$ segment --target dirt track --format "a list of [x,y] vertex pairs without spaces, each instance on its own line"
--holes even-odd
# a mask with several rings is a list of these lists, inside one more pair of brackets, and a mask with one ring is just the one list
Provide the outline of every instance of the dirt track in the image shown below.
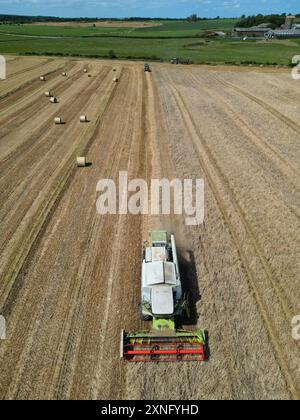
[[[233,399],[300,398],[300,343],[292,340],[291,319],[300,312],[299,262],[300,148],[299,100],[300,84],[292,80],[289,73],[224,68],[153,66],[152,74],[145,74],[140,64],[18,58],[8,63],[10,77],[0,84],[0,311],[7,318],[7,340],[0,342],[0,399],[78,398],[111,399],[120,398],[173,399],[228,398]],[[194,304],[194,326],[209,329],[211,357],[206,364],[128,365],[119,362],[119,336],[121,329],[136,331],[151,327],[139,321],[140,265],[141,246],[149,229],[165,228],[175,233],[180,246],[183,276],[192,292]],[[101,178],[117,179],[120,170],[128,170],[130,178],[142,178],[149,181],[154,178],[204,178],[206,191],[205,224],[198,227],[186,227],[182,216],[99,216],[96,212],[96,184]],[[74,164],[75,157],[85,153],[92,166],[78,171]],[[45,90],[53,90],[60,100],[58,104],[50,104],[43,94]],[[55,127],[52,119],[60,114],[67,124]],[[112,83],[114,65],[120,77],[119,85]],[[87,113],[90,123],[80,125],[78,117]],[[48,75],[46,84],[37,80],[42,73]],[[92,79],[82,72],[88,66]],[[62,69],[67,69],[68,78],[61,77]]]

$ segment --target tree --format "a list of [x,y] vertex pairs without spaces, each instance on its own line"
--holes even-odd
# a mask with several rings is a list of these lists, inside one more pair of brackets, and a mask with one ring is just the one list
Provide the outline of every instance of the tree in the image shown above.
[[199,20],[197,14],[193,14],[186,19],[190,22],[197,22]]
[[108,55],[110,59],[114,59],[118,57],[116,55],[114,51],[114,50],[110,50],[108,53]]
[[282,15],[267,15],[265,16],[261,14],[260,14],[256,16],[250,16],[243,18],[238,22],[237,22],[235,26],[238,27],[251,27],[260,25],[266,23],[273,29],[280,27],[285,21],[285,17]]

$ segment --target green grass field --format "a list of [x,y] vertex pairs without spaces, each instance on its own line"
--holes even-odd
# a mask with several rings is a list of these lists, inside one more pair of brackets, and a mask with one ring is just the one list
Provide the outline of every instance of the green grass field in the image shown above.
[[225,63],[232,64],[252,64],[289,65],[293,56],[299,54],[300,40],[263,42],[259,41],[244,42],[231,39],[206,39],[204,35],[206,30],[218,30],[229,31],[233,28],[236,21],[232,19],[220,19],[218,20],[205,20],[190,24],[186,21],[164,21],[161,26],[144,28],[98,27],[94,28],[92,24],[85,27],[71,26],[23,25],[0,25],[0,54],[43,55],[106,58],[110,57],[112,50],[118,59],[132,59],[168,61],[173,58],[178,57],[189,59],[196,64],[206,63],[213,64]]
[[80,37],[111,36],[151,38],[169,38],[196,37],[201,35],[205,30],[216,30],[231,31],[237,19],[216,19],[214,20],[205,20],[192,23],[185,21],[165,21],[159,22],[153,21],[154,24],[159,24],[159,26],[142,28],[131,28],[117,27],[117,22],[115,27],[102,27],[98,26],[94,27],[92,23],[85,27],[73,26],[58,26],[36,25],[27,24],[21,25],[0,25],[0,32],[22,35],[61,37]]

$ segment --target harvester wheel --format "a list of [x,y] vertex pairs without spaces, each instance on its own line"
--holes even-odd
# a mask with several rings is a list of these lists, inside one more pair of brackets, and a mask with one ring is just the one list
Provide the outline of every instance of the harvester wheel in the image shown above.
[[[159,359],[160,356],[158,355],[152,354],[151,356],[151,360],[154,361],[158,359]],[[153,352],[161,350],[159,349],[161,348],[157,345],[153,347],[152,350]]]
[[[177,360],[180,361],[184,360],[183,359],[183,355],[179,354],[177,356]],[[178,351],[184,350],[184,346],[183,345],[179,345],[177,348]]]

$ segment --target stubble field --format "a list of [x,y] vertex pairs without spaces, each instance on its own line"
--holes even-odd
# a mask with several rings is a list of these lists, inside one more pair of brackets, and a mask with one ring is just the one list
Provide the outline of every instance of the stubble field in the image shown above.
[[[299,100],[300,84],[285,70],[264,70],[223,67],[153,65],[153,72],[144,74],[142,64],[114,62],[12,57],[8,60],[8,79],[0,82],[0,312],[7,319],[7,339],[0,342],[0,398],[5,399],[122,399],[235,399],[300,399],[300,343],[292,339],[291,319],[300,312],[299,262],[300,146]],[[180,247],[182,277],[191,291],[193,303],[193,319],[188,328],[207,328],[210,336],[210,361],[203,363],[128,365],[119,360],[119,338],[121,329],[137,332],[151,327],[139,320],[141,247],[150,229],[164,228],[175,233]],[[127,170],[131,179],[176,178],[205,178],[205,223],[197,227],[186,227],[183,216],[101,216],[96,213],[96,183],[103,178],[118,180],[119,171]],[[86,155],[91,166],[78,170],[75,161],[77,155]],[[59,104],[50,104],[44,93],[52,90],[59,99]],[[53,118],[60,115],[66,124],[55,127]],[[113,83],[113,67],[117,68],[120,83]],[[79,116],[88,115],[89,124],[80,124]],[[38,78],[43,74],[48,79],[44,84]],[[91,75],[90,79],[83,71],[84,67]]]

